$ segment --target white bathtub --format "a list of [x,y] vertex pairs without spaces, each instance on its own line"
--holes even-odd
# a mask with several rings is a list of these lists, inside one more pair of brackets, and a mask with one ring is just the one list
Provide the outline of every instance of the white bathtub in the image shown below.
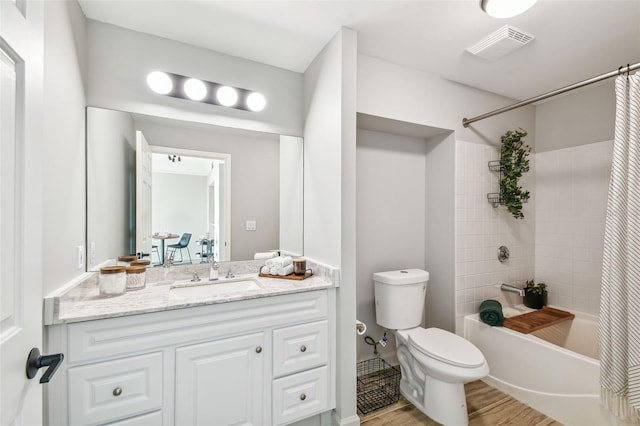
[[[464,322],[464,336],[482,351],[490,367],[490,374],[484,381],[543,413],[566,425],[597,425],[618,424],[600,406],[599,399],[600,391],[599,376],[600,364],[598,358],[598,317],[574,312],[577,318],[558,324],[528,335],[501,327],[491,327],[480,321],[478,313],[466,316]],[[505,308],[505,316],[511,316],[522,312],[509,308]]]

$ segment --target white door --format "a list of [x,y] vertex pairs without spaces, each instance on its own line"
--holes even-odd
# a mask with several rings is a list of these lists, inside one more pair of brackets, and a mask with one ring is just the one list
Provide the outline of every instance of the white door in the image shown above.
[[152,153],[148,143],[142,132],[136,130],[136,253],[142,253],[150,256],[152,245],[151,215],[152,179]]
[[187,346],[176,349],[175,418],[175,425],[263,425],[268,423],[268,418],[264,408],[264,372],[266,361],[266,354],[264,333],[260,332],[244,336],[240,336]]
[[25,373],[26,359],[32,347],[42,348],[42,257],[39,250],[42,246],[41,227],[42,220],[41,155],[42,148],[43,38],[44,1],[2,0],[0,4],[0,383],[0,425],[36,425],[42,423],[42,389],[37,380],[28,380]]

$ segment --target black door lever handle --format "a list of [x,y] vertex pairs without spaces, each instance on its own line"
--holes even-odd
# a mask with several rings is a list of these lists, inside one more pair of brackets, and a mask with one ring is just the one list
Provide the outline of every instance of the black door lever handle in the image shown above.
[[26,375],[28,379],[34,378],[39,368],[45,367],[49,367],[42,376],[39,382],[41,383],[48,383],[60,365],[64,358],[63,353],[42,356],[38,348],[33,348],[29,353],[26,366]]

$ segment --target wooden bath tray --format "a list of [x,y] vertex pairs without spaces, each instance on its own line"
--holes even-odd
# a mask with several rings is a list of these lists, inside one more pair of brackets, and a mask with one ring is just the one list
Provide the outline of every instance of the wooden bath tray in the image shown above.
[[304,275],[299,275],[291,274],[284,276],[267,274],[259,273],[259,277],[274,278],[278,279],[299,280],[299,281],[309,277],[313,275],[311,270],[307,270]]
[[503,326],[510,329],[526,334],[567,320],[573,319],[575,315],[565,311],[544,306],[542,309],[508,318],[504,319]]

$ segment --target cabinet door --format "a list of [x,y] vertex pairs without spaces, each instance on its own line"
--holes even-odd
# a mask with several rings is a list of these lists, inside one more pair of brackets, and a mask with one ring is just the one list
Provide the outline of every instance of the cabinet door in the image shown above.
[[264,395],[264,371],[265,367],[264,332],[247,335],[223,339],[205,343],[176,348],[175,425],[265,425]]
[[163,383],[163,355],[159,352],[149,354],[69,368],[67,373],[68,381],[69,423],[73,425],[87,425],[104,423],[115,419],[134,415],[162,407]]

